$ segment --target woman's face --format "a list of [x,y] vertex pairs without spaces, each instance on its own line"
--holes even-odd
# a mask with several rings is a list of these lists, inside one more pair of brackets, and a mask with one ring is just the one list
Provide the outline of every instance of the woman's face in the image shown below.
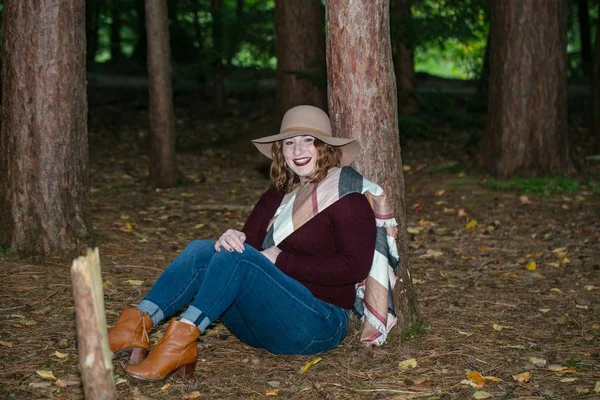
[[282,150],[285,161],[289,167],[299,178],[302,184],[313,176],[316,168],[317,155],[317,150],[314,145],[314,138],[311,136],[297,136],[282,140]]

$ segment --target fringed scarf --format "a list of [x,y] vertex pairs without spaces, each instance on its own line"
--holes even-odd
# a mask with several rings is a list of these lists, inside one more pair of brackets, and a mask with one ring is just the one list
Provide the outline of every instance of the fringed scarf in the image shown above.
[[310,184],[304,185],[285,195],[269,225],[268,232],[262,245],[264,249],[277,245],[316,215],[346,195],[352,193],[360,193],[366,196],[376,216],[377,234],[376,245],[372,265],[368,277],[356,285],[356,298],[354,309],[363,322],[361,341],[368,345],[380,345],[385,342],[389,331],[397,323],[392,296],[392,290],[395,284],[398,264],[398,253],[396,244],[397,226],[393,211],[381,187],[363,177],[349,166],[330,170],[326,178],[318,184]]

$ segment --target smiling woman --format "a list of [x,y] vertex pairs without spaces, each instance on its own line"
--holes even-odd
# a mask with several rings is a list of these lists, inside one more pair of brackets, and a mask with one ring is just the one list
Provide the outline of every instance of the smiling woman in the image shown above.
[[394,268],[395,242],[384,240],[389,228],[392,232],[395,222],[381,188],[365,179],[347,165],[353,161],[359,149],[354,139],[333,138],[328,116],[320,109],[308,105],[292,108],[284,117],[279,134],[254,140],[257,149],[273,160],[271,174],[273,186],[265,192],[251,213],[242,230],[228,229],[217,241],[199,240],[191,242],[164,272],[136,309],[125,309],[109,333],[109,343],[113,352],[149,349],[148,331],[186,306],[179,319],[172,319],[165,334],[146,359],[137,364],[129,364],[125,370],[132,377],[144,380],[162,380],[176,372],[189,376],[193,373],[197,356],[196,339],[218,317],[232,333],[246,344],[278,354],[312,354],[331,350],[343,340],[348,329],[349,310],[365,301],[364,310],[370,329],[363,331],[363,341],[369,344],[381,344],[396,318],[386,319],[388,308],[388,289],[395,278],[387,273]]

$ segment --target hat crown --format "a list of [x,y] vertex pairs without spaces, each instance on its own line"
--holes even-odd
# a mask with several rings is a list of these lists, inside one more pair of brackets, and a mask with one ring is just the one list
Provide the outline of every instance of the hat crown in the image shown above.
[[280,133],[291,131],[299,131],[306,130],[327,135],[328,136],[332,136],[331,124],[328,115],[320,109],[316,107],[306,105],[302,105],[293,108],[287,111],[284,116],[281,124]]

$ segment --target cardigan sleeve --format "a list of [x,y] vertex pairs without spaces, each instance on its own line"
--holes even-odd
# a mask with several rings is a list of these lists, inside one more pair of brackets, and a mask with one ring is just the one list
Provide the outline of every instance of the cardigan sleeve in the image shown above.
[[262,250],[262,243],[266,235],[269,222],[273,216],[283,197],[283,194],[275,188],[271,186],[261,197],[255,206],[247,219],[242,231],[246,234],[246,243],[258,250]]
[[360,282],[367,277],[373,260],[376,237],[376,226],[374,213],[365,196],[361,194],[355,193],[346,196],[339,200],[327,210],[333,225],[335,250],[331,255],[317,256],[302,253],[282,251],[279,255],[275,264],[286,274],[298,280],[325,286],[337,286]]

